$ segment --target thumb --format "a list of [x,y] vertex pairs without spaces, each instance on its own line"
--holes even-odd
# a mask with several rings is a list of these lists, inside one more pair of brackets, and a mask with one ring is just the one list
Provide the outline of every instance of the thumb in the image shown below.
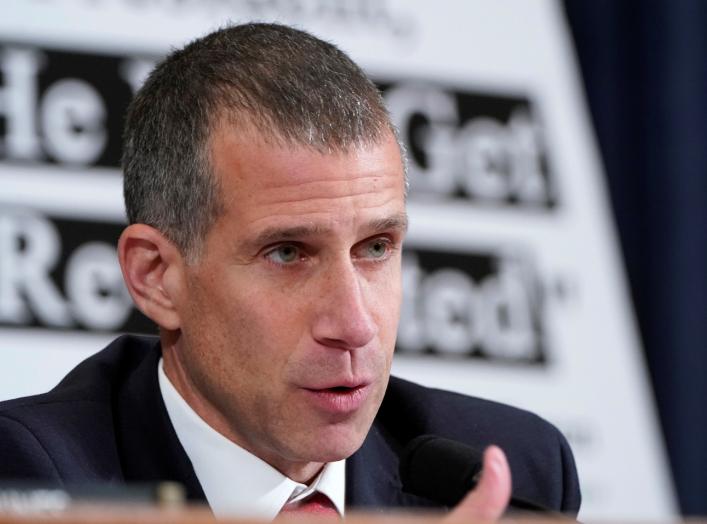
[[499,519],[504,512],[509,502],[511,494],[511,473],[504,453],[498,446],[489,446],[484,452],[481,477],[477,485],[453,510],[446,518],[450,521],[464,521],[469,522],[474,520],[491,521]]

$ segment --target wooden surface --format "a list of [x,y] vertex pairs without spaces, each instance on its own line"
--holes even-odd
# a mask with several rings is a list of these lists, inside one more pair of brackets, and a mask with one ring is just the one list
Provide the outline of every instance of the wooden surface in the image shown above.
[[[206,507],[188,507],[169,509],[162,509],[151,507],[119,506],[77,506],[65,511],[49,512],[0,512],[0,524],[118,524],[211,524],[215,522],[231,524],[262,524],[266,521],[250,519],[216,519]],[[346,517],[347,524],[422,524],[442,521],[443,513],[402,513],[370,514],[353,512]],[[335,518],[288,516],[276,518],[276,523],[300,523],[310,521],[322,524],[328,523],[340,523],[340,520]],[[533,524],[552,523],[557,524],[558,519],[522,518],[503,519],[506,524]]]

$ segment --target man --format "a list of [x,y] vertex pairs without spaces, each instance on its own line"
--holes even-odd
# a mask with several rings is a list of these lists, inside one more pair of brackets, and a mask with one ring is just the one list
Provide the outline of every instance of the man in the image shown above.
[[487,448],[480,485],[456,507],[454,517],[498,518],[510,498],[512,469],[515,493],[556,511],[577,512],[580,496],[571,453],[559,432],[533,415],[500,405],[433,390],[389,378],[401,298],[401,247],[406,228],[405,179],[401,150],[378,91],[353,62],[338,49],[303,32],[279,25],[253,24],[219,30],[173,53],[153,72],[131,106],[126,123],[124,161],[126,206],[130,223],[120,238],[118,251],[125,282],[137,306],[160,327],[159,340],[125,336],[75,369],[49,394],[4,403],[0,408],[0,476],[66,482],[176,480],[184,483],[191,498],[206,500],[217,515],[241,514],[271,518],[292,505],[301,506],[323,494],[329,507],[342,515],[346,507],[405,507],[437,504],[402,491],[397,474],[400,449],[417,434],[432,433],[484,447],[496,442],[507,451],[511,468],[499,447]]

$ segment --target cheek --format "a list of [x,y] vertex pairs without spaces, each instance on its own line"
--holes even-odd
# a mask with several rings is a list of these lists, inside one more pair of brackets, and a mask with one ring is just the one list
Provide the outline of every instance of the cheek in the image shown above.
[[191,368],[200,387],[213,404],[236,420],[252,417],[254,412],[268,412],[272,417],[283,394],[282,388],[289,364],[289,348],[295,347],[296,341],[292,335],[294,331],[286,322],[290,317],[263,298],[263,293],[226,292],[225,286],[218,289],[203,287],[199,293],[194,294],[191,305],[192,313],[183,332],[187,346],[191,348]]
[[368,291],[369,303],[374,311],[382,336],[386,337],[386,343],[392,337],[394,341],[398,325],[402,300],[402,284],[401,273],[399,265],[393,265],[389,271],[384,272],[375,279],[369,282]]
[[282,366],[286,364],[290,354],[298,345],[304,325],[304,313],[295,306],[290,298],[276,291],[263,291],[264,285],[252,291],[242,287],[236,292],[230,293],[227,299],[222,300],[214,314],[214,321],[219,323],[215,328],[222,333],[222,343],[227,345],[234,353],[232,361],[239,366],[239,372],[259,373],[263,375],[276,375]]

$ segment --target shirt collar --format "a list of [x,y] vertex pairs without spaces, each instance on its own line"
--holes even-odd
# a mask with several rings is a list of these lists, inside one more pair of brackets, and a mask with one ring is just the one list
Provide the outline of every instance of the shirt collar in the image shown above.
[[326,464],[315,480],[308,486],[293,481],[256,456],[242,448],[216,431],[197,415],[176,390],[164,372],[161,358],[158,368],[159,387],[170,419],[178,438],[191,462],[209,504],[216,517],[247,517],[267,519],[274,519],[286,503],[299,501],[318,490],[330,498],[340,515],[344,516],[345,496],[345,460]]

